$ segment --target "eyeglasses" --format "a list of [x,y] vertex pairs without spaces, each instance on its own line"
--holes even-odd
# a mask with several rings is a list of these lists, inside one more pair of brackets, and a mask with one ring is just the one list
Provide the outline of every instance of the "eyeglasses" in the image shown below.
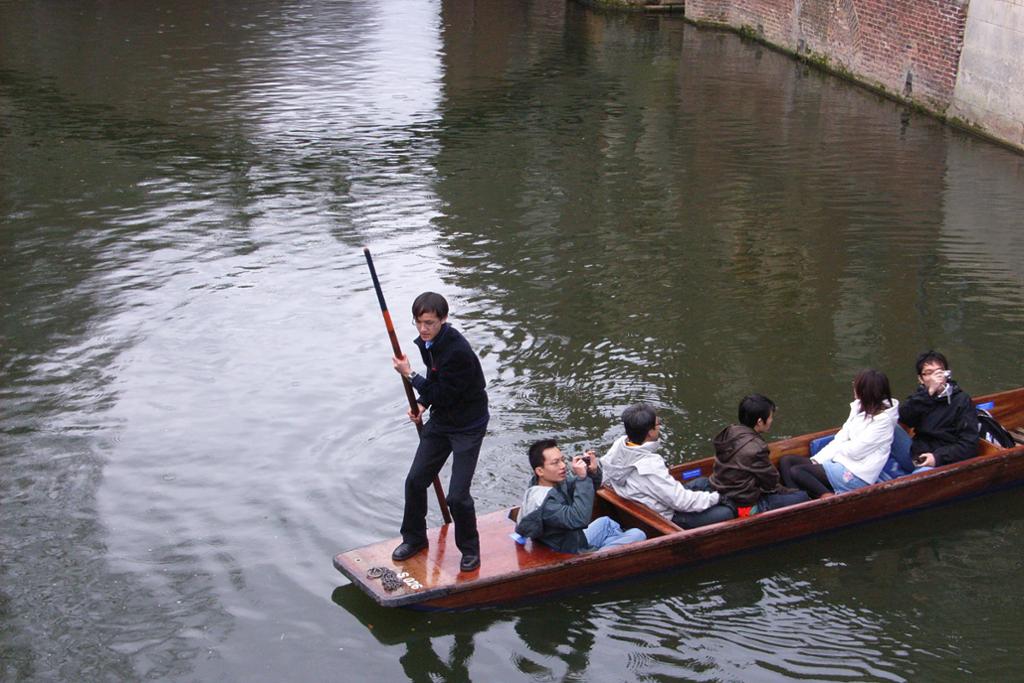
[[413,319],[412,323],[415,327],[420,328],[433,329],[438,327],[442,324],[440,320],[419,320]]

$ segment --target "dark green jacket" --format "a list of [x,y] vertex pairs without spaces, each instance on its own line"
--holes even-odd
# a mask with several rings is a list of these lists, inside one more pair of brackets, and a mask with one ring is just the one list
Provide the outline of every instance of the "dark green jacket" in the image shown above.
[[565,481],[553,487],[537,486],[538,478],[533,476],[520,509],[520,514],[515,531],[521,535],[541,542],[557,551],[567,553],[577,553],[590,549],[583,531],[591,522],[596,487],[601,485],[602,472],[599,467],[595,473],[589,473],[586,479],[578,479],[571,471]]

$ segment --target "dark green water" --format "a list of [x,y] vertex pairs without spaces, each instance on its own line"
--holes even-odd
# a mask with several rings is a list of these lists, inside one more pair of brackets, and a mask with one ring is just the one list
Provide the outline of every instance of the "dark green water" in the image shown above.
[[415,293],[434,288],[450,295],[454,321],[479,349],[490,385],[493,417],[473,490],[481,511],[516,504],[526,479],[525,444],[551,434],[572,448],[610,444],[621,408],[643,398],[661,407],[670,461],[704,453],[745,392],[762,391],[778,402],[777,437],[838,424],[846,417],[850,377],[864,365],[884,369],[901,397],[913,390],[913,357],[925,347],[941,348],[967,391],[980,393],[1024,385],[1024,159],[730,35],[698,30],[672,18],[601,15],[564,2],[254,2],[245,3],[0,2],[0,680],[930,680],[1021,678],[1024,502],[1014,490],[555,602],[457,615],[396,613],[375,608],[330,567],[333,553],[397,534],[402,483],[415,442],[359,247],[370,245],[406,346],[415,334],[406,311]]

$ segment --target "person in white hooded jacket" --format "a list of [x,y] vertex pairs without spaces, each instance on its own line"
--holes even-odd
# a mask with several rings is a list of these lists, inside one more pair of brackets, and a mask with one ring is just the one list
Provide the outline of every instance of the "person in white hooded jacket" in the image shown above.
[[780,472],[786,485],[801,488],[816,498],[834,493],[842,493],[875,483],[889,456],[898,420],[899,402],[892,398],[888,379],[885,374],[873,369],[864,369],[854,379],[854,400],[850,405],[849,417],[832,441],[810,459],[799,456],[784,456],[779,463]]
[[647,506],[663,517],[686,529],[732,519],[736,515],[733,508],[720,502],[719,494],[712,490],[695,490],[700,484],[690,484],[696,488],[687,488],[671,475],[662,457],[657,454],[660,425],[655,409],[648,404],[635,404],[621,414],[626,434],[617,439],[600,461],[604,474],[604,483],[619,495]]

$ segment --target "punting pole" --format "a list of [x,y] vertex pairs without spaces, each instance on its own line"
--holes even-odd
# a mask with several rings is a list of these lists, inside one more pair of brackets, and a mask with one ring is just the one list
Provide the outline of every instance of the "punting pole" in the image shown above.
[[[382,290],[369,249],[365,246],[363,250],[389,336],[394,355],[400,358],[402,354],[393,323],[386,304]],[[439,478],[435,475],[433,485],[445,524],[451,523],[452,519]],[[409,380],[403,376],[402,381],[411,411],[418,412],[418,406],[413,392],[413,388]],[[418,434],[422,432],[422,424],[415,422]]]

